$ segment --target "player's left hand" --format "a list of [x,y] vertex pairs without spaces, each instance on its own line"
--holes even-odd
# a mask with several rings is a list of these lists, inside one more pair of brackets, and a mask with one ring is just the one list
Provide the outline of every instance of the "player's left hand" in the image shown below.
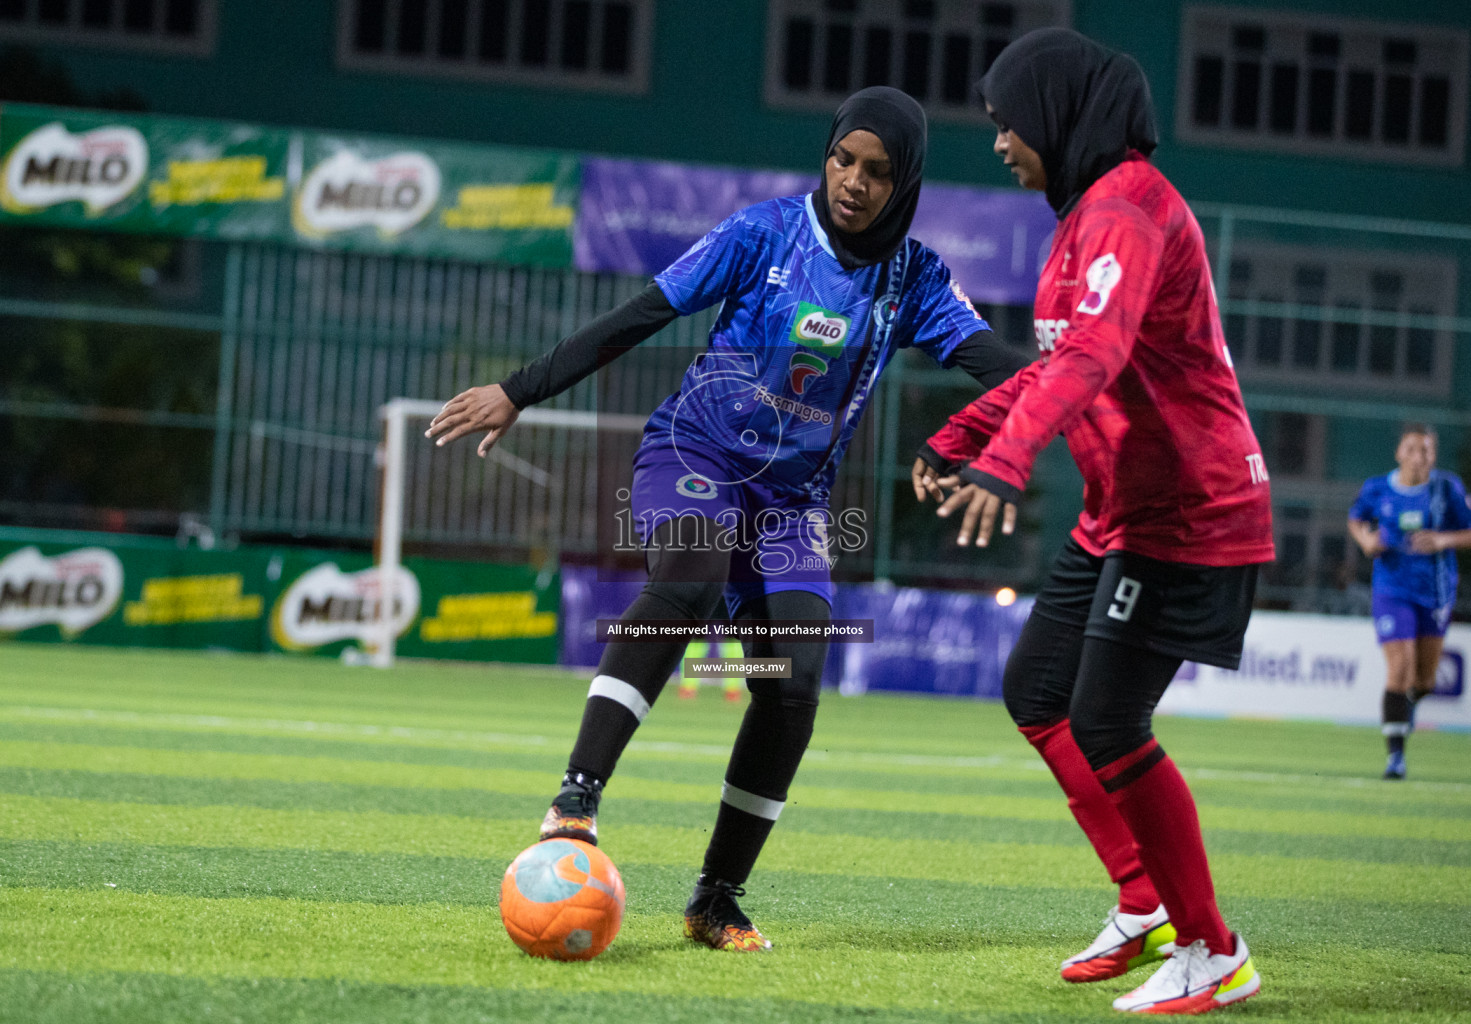
[[1414,532],[1410,538],[1410,545],[1413,552],[1421,554],[1434,554],[1446,550],[1447,540],[1443,533],[1431,530],[1420,530]]
[[974,535],[976,547],[987,547],[993,533],[998,513],[1002,516],[1001,533],[1008,536],[1014,532],[1017,510],[1014,504],[1002,501],[1000,497],[974,484],[963,484],[959,476],[955,475],[936,480],[937,485],[954,491],[936,512],[939,517],[947,518],[958,509],[964,508],[965,512],[957,542],[958,546],[969,546]]

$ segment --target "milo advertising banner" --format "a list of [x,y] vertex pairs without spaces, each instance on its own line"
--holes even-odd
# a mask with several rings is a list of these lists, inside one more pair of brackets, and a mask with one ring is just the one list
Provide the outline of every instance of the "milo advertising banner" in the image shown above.
[[521,566],[411,559],[401,568],[389,607],[379,574],[365,554],[250,547],[229,551],[181,550],[169,541],[151,538],[0,528],[0,641],[11,639],[135,646],[226,649],[355,658],[374,649],[385,613],[396,631],[400,656],[553,663],[558,651],[560,578]]
[[291,201],[291,223],[298,242],[341,248],[389,251],[401,254],[561,266],[571,262],[572,229],[579,186],[578,162],[569,155],[518,149],[407,143],[401,140],[352,138],[307,134],[302,136],[301,173]]
[[580,187],[580,164],[573,155],[558,152],[333,134],[194,119],[5,104],[0,105],[0,221],[277,243],[433,257],[563,267],[571,264],[573,226]]
[[4,104],[0,109],[0,219],[73,227],[239,239],[277,238],[286,232],[286,179],[290,136],[286,132],[240,124]]
[[265,554],[252,551],[212,552],[180,550],[167,540],[47,531],[28,533],[7,529],[0,533],[0,637],[109,644],[260,650],[260,623],[270,585]]
[[421,596],[417,576],[405,567],[400,567],[391,608],[385,606],[382,575],[365,556],[339,556],[325,562],[308,556],[287,555],[282,589],[273,604],[270,619],[270,639],[276,648],[287,651],[338,654],[348,648],[369,648],[376,643],[385,613],[389,616],[395,634],[400,640],[418,617]]
[[387,616],[395,633],[398,656],[545,663],[554,663],[558,652],[560,581],[555,573],[543,575],[525,566],[407,559],[400,568],[391,603],[386,601],[381,574],[366,555],[336,555],[325,561],[321,554],[292,554],[285,557],[279,593],[271,609],[269,629],[273,649],[338,656],[370,653],[377,645],[383,617]]
[[48,557],[38,547],[30,546],[15,551],[0,560],[0,631],[17,632],[48,625],[54,626],[63,637],[76,637],[111,616],[116,609],[122,596],[123,574],[122,564],[114,553],[104,548],[78,548]]

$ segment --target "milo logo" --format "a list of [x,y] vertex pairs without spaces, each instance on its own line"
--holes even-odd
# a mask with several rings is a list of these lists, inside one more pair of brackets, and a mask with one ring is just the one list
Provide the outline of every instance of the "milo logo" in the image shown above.
[[374,645],[380,635],[382,619],[386,614],[399,637],[406,632],[419,613],[421,594],[417,577],[403,565],[398,568],[391,609],[385,609],[381,569],[372,567],[353,573],[343,573],[335,563],[327,562],[316,566],[299,576],[279,598],[272,614],[271,635],[281,647],[290,650],[306,650],[343,640],[356,640],[366,645]]
[[292,210],[293,223],[300,234],[310,237],[322,237],[335,232],[366,227],[376,228],[385,236],[397,235],[419,223],[438,201],[442,176],[437,163],[424,153],[404,150],[378,159],[368,159],[344,148],[312,168],[301,185]]
[[790,337],[797,344],[811,348],[828,348],[842,345],[848,334],[851,324],[851,319],[808,303],[800,303]]
[[148,167],[149,149],[141,133],[129,126],[109,126],[74,135],[58,122],[36,129],[19,142],[6,159],[0,177],[0,205],[9,211],[23,214],[70,201],[84,202],[88,215],[95,216],[116,205],[132,193],[144,177]]
[[124,574],[121,562],[111,550],[98,547],[76,549],[51,557],[43,556],[36,546],[27,546],[0,559],[0,633],[20,632],[39,625],[54,624],[67,636],[75,636],[111,615],[122,595]]

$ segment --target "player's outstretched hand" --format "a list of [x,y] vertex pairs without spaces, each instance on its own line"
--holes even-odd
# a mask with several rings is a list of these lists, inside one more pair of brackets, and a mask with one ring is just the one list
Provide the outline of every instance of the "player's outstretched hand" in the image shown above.
[[442,446],[467,434],[483,430],[488,431],[477,448],[477,454],[482,457],[502,438],[519,416],[519,411],[508,398],[499,384],[469,388],[448,401],[431,422],[424,436],[434,439],[437,446]]
[[916,499],[922,503],[926,500],[926,496],[933,497],[936,502],[943,502],[945,494],[938,484],[940,473],[921,458],[916,458],[912,471],[912,482]]
[[965,512],[957,542],[958,546],[969,546],[974,535],[976,547],[987,547],[993,533],[998,513],[1002,514],[1001,533],[1008,536],[1014,532],[1017,510],[1014,504],[1005,502],[998,496],[974,484],[963,484],[959,476],[955,475],[936,480],[936,486],[954,491],[936,512],[939,517],[947,518],[955,511],[963,508]]

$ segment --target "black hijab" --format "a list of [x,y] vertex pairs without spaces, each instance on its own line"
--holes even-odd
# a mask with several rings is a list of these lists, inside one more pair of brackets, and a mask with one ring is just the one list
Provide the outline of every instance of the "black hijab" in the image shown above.
[[[849,97],[836,112],[825,148],[819,187],[812,195],[814,210],[840,263],[848,270],[890,260],[905,240],[917,207],[927,142],[926,117],[920,104],[901,90],[884,86],[863,89]],[[888,154],[893,174],[893,192],[873,223],[862,232],[850,233],[838,229],[832,220],[826,197],[826,165],[836,143],[855,130],[867,130],[879,138]]]
[[1112,51],[1070,29],[1049,28],[1032,31],[1007,45],[978,84],[978,91],[994,110],[997,123],[1013,131],[1040,156],[1047,178],[1046,197],[1061,219],[1088,187],[1124,160],[1131,148],[1149,156],[1159,143],[1149,86],[1138,63],[1128,55]]

